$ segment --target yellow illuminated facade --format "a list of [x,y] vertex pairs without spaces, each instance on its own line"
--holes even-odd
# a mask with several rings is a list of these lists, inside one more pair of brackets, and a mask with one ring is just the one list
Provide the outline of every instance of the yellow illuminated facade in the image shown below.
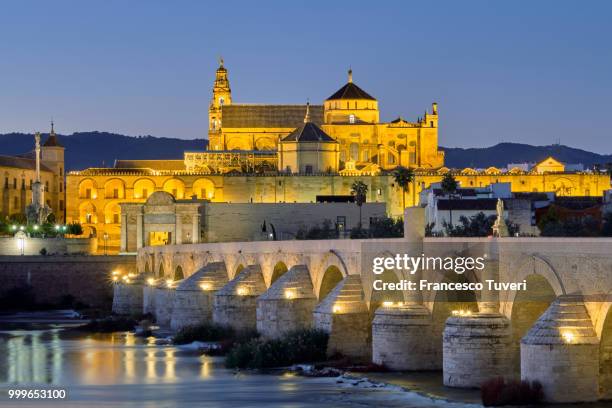
[[438,108],[436,104],[414,123],[400,118],[388,123],[380,123],[378,101],[354,84],[350,71],[348,82],[320,105],[263,105],[235,104],[232,97],[227,70],[222,63],[217,70],[209,112],[209,149],[198,152],[185,152],[183,160],[118,160],[113,168],[92,168],[69,173],[67,177],[67,222],[79,221],[87,234],[97,236],[101,249],[105,242],[110,251],[118,251],[120,246],[121,220],[120,202],[143,203],[155,191],[166,191],[179,200],[204,199],[214,202],[249,203],[316,202],[318,196],[350,195],[353,181],[360,180],[368,185],[367,202],[386,202],[388,215],[402,216],[402,189],[394,182],[391,170],[400,165],[414,168],[416,177],[406,191],[405,206],[417,205],[420,191],[441,180],[445,173],[451,172],[463,187],[483,187],[495,183],[510,183],[512,192],[553,192],[560,196],[602,196],[610,187],[610,175],[590,172],[566,172],[564,165],[553,158],[547,158],[528,171],[518,168],[506,170],[491,167],[487,169],[449,169],[444,166],[444,154],[438,148]]

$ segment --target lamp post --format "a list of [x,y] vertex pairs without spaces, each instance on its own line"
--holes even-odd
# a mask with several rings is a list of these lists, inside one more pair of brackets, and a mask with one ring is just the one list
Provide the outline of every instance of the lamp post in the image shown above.
[[104,244],[104,255],[107,255],[107,242],[109,237],[107,232],[104,232],[103,236]]
[[17,239],[17,246],[21,256],[23,256],[25,252],[25,246],[26,234],[22,231],[20,231],[15,234],[15,238]]

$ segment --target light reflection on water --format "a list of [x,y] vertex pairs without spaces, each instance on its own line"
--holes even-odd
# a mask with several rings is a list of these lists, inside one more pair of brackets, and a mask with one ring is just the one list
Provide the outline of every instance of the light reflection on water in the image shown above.
[[[97,406],[172,407],[180,406],[251,407],[277,407],[354,406],[357,398],[360,406],[377,406],[377,401],[366,404],[360,394],[369,395],[372,391],[357,390],[349,391],[327,378],[310,379],[292,375],[262,375],[247,373],[238,373],[225,369],[221,358],[204,356],[190,349],[167,345],[157,345],[154,338],[143,339],[128,333],[100,334],[87,334],[55,328],[43,330],[20,330],[0,331],[0,405],[5,406],[8,389],[17,387],[54,388],[65,388],[69,398],[64,401],[45,401],[44,406],[85,406],[92,408]],[[39,406],[40,402],[19,401],[14,406]]]

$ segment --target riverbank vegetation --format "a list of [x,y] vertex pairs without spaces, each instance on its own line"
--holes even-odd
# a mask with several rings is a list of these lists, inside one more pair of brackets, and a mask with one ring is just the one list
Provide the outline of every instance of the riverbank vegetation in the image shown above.
[[328,340],[328,334],[323,331],[315,329],[304,329],[291,332],[278,339],[272,339],[254,338],[248,341],[239,343],[232,347],[226,357],[225,365],[229,368],[247,368],[256,369],[284,367],[294,364],[321,361],[325,360]]
[[537,381],[531,382],[527,381],[507,380],[503,378],[499,377],[490,380],[484,383],[481,388],[481,392],[482,402],[484,406],[506,406],[504,405],[530,406],[539,403],[543,397],[543,392],[541,384]]

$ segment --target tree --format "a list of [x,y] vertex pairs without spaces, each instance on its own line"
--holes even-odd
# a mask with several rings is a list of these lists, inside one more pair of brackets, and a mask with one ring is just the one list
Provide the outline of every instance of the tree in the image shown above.
[[[444,193],[449,196],[449,199],[452,200],[458,188],[458,182],[450,172],[447,172],[443,177],[441,184],[441,188]],[[453,226],[452,215],[452,202],[449,208],[449,217],[450,225]]]
[[365,203],[368,190],[368,186],[362,181],[358,180],[353,183],[351,187],[351,192],[355,199],[355,203],[359,208],[359,226],[361,229],[362,221],[362,205]]
[[402,188],[402,208],[404,209],[406,208],[405,203],[405,196],[410,182],[414,181],[414,173],[412,169],[406,168],[402,166],[398,166],[393,173],[393,178],[395,182],[398,186]]

